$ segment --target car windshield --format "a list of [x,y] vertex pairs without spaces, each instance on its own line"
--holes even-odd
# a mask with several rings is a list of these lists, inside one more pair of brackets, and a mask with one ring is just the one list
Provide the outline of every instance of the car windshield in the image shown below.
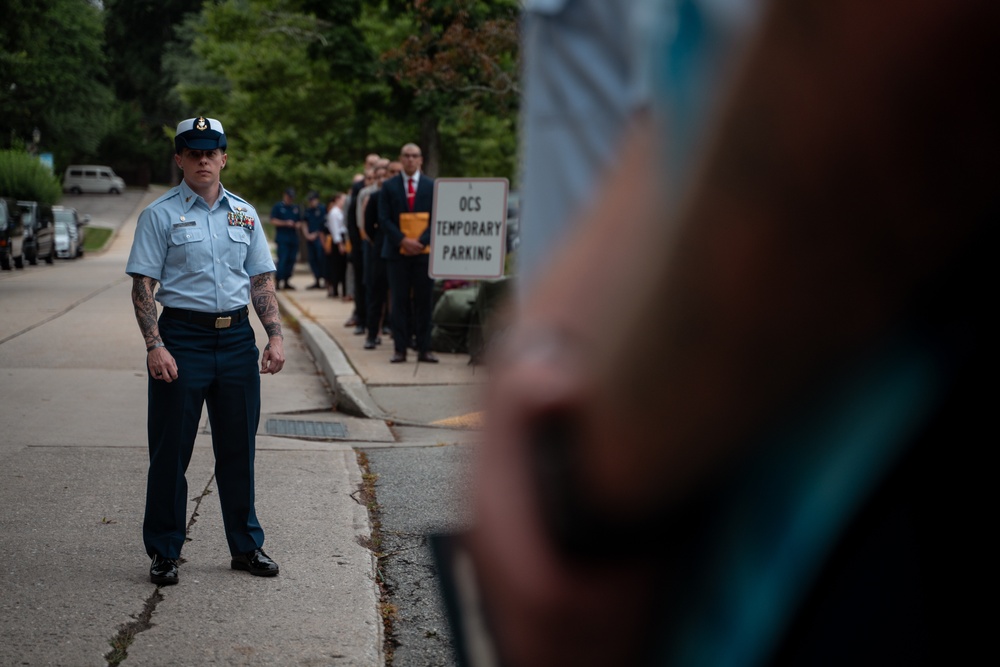
[[73,212],[64,210],[55,210],[54,215],[56,222],[60,222],[71,223],[75,222]]
[[26,207],[22,207],[22,220],[26,227],[32,224],[34,218],[32,209]]
[[56,232],[60,232],[65,233],[69,235],[71,222],[64,219],[57,217],[55,221],[55,228]]

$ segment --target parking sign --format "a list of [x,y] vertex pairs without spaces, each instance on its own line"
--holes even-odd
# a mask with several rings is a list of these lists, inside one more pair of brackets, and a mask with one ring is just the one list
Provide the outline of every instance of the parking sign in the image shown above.
[[437,178],[434,183],[435,190],[431,224],[431,253],[429,271],[432,278],[467,279],[494,279],[503,277],[504,266],[508,180],[502,178]]

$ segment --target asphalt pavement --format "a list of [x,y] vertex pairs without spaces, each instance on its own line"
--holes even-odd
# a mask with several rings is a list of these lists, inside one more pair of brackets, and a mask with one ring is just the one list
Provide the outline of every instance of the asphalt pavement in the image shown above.
[[[178,586],[159,588],[149,583],[141,530],[147,460],[145,427],[146,391],[145,354],[131,308],[125,264],[139,210],[160,193],[153,190],[122,195],[67,198],[63,203],[92,214],[94,224],[117,230],[105,251],[0,275],[0,664],[49,665],[382,665],[386,662],[377,577],[387,584],[397,610],[391,647],[394,665],[454,665],[426,543],[427,532],[461,527],[468,519],[462,507],[464,467],[477,436],[479,393],[486,375],[463,355],[440,354],[441,364],[389,364],[391,341],[370,352],[344,323],[354,305],[305,288],[311,281],[303,265],[293,281],[300,289],[280,292],[288,362],[281,374],[262,378],[262,414],[257,453],[257,509],[267,536],[265,550],[281,564],[281,575],[265,580],[230,570],[215,488],[209,428],[205,416],[188,473],[190,505],[188,538]],[[385,544],[379,560],[370,548],[371,524],[357,492],[363,479],[357,453],[364,451],[378,480]],[[266,337],[252,317],[261,347]]]

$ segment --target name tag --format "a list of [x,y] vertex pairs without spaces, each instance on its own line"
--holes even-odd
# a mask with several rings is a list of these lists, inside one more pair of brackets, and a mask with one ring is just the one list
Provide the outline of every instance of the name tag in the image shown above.
[[171,226],[174,228],[180,228],[194,226],[198,225],[196,221],[185,221],[187,222],[175,223]]

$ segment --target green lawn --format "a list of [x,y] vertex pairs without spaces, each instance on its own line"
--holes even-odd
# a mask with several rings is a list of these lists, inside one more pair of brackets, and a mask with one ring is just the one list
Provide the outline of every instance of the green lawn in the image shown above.
[[113,232],[112,229],[100,227],[91,227],[89,226],[85,228],[84,247],[85,252],[92,252],[101,250],[109,240]]

